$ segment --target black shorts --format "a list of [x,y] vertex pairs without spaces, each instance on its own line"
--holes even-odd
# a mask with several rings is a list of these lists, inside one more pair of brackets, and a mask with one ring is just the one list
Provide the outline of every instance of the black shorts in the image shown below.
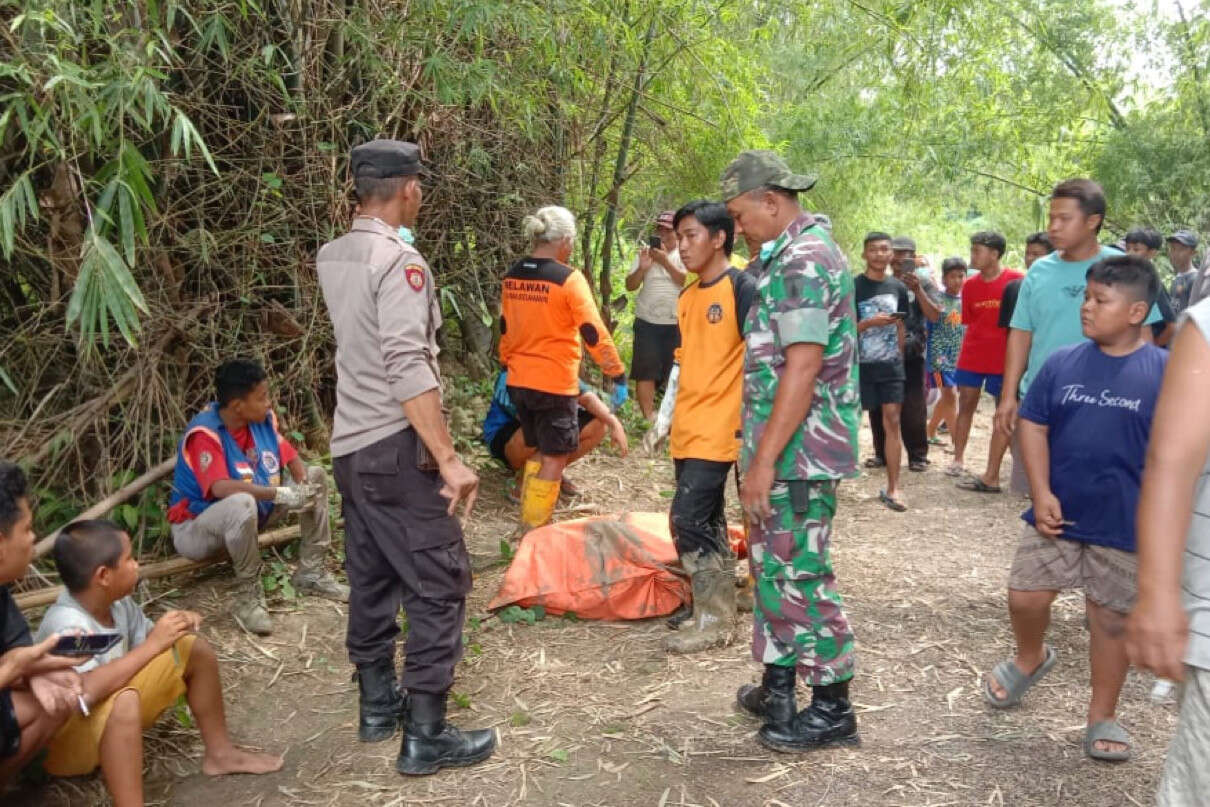
[[559,456],[573,453],[579,448],[578,396],[558,395],[525,388],[507,386],[508,393],[516,409],[524,439],[527,445],[536,447],[539,453],[550,456]]
[[862,409],[869,410],[879,409],[883,404],[902,404],[905,398],[906,384],[902,365],[862,364],[859,368],[859,384]]
[[658,325],[636,318],[634,322],[634,338],[630,379],[638,381],[653,381],[660,386],[666,384],[673,364],[675,351],[680,345],[679,327],[675,325]]
[[20,747],[21,739],[20,726],[11,699],[11,691],[7,689],[0,689],[0,759],[10,758],[16,755]]
[[[499,429],[488,445],[490,455],[506,467],[511,469],[505,452],[505,448],[507,444],[521,427],[520,421],[513,421]],[[596,419],[593,415],[583,408],[579,408],[577,413],[578,429],[582,433],[585,428]]]

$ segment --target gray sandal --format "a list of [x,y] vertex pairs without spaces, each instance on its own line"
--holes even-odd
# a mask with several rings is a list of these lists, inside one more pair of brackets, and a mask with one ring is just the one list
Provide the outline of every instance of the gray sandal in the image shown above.
[[997,698],[991,688],[990,682],[985,678],[983,684],[983,690],[985,699],[991,707],[1004,709],[1018,705],[1027,691],[1044,677],[1057,661],[1057,655],[1051,646],[1044,645],[1044,660],[1031,675],[1027,675],[1011,660],[1001,662],[992,670],[991,675],[1006,692],[1006,696],[1002,699]]
[[[1098,722],[1087,727],[1084,743],[1084,749],[1087,756],[1096,760],[1115,762],[1127,761],[1131,758],[1133,745],[1131,738],[1118,722],[1114,720],[1107,720]],[[1111,742],[1127,746],[1125,750],[1117,751],[1108,751],[1097,749],[1094,744],[1099,741]]]

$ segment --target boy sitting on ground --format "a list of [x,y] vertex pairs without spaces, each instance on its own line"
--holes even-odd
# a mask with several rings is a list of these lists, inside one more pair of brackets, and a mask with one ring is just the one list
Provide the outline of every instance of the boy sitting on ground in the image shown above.
[[1141,330],[1158,293],[1159,279],[1151,263],[1134,255],[1103,258],[1088,270],[1085,300],[1080,311],[1085,341],[1056,350],[1043,365],[1020,408],[1020,439],[1034,506],[1022,516],[1028,522],[1009,574],[1009,607],[1017,649],[1015,658],[997,665],[985,680],[985,698],[996,708],[1012,707],[1055,665],[1056,651],[1043,642],[1052,604],[1059,590],[1084,588],[1090,635],[1091,694],[1084,747],[1088,757],[1116,762],[1131,757],[1131,739],[1115,719],[1118,698],[1128,667],[1123,624],[1136,596],[1135,515],[1151,422],[1167,358],[1165,351],[1145,342]]
[[71,712],[77,708],[77,697],[81,692],[79,676],[70,669],[76,660],[48,655],[59,636],[50,635],[37,645],[33,645],[28,627],[7,586],[23,577],[33,557],[34,537],[25,474],[16,464],[0,459],[0,791],[48,741]]
[[48,610],[38,630],[38,637],[70,631],[119,633],[122,639],[110,650],[79,665],[88,714],[74,714],[51,742],[44,770],[59,777],[90,774],[98,765],[115,806],[144,805],[142,733],[184,693],[206,747],[201,768],[208,775],[239,773],[263,774],[281,769],[283,758],[234,747],[227,731],[217,657],[206,639],[196,634],[202,618],[194,612],[171,610],[153,624],[130,596],[138,581],[138,563],[132,554],[130,537],[111,521],[89,520],[69,524],[54,542],[54,560],[66,589]]

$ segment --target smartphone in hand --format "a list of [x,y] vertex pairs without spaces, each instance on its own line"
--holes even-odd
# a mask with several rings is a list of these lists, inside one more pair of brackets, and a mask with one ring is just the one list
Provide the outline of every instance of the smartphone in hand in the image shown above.
[[101,632],[101,633],[66,635],[60,637],[51,651],[51,655],[70,657],[89,658],[106,652],[121,642],[122,634],[118,632]]

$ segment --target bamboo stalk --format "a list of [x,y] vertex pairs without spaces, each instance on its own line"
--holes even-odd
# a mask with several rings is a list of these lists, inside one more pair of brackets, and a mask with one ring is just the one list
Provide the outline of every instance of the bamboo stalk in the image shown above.
[[[225,553],[201,560],[193,560],[179,556],[166,560],[140,566],[139,576],[141,580],[156,579],[207,567],[227,560]],[[14,600],[19,608],[26,609],[49,605],[55,601],[63,589],[62,585],[14,595]],[[276,546],[290,541],[300,536],[300,528],[297,524],[268,531],[259,535],[258,542],[261,549]],[[344,522],[337,521],[338,527]]]
[[[147,487],[165,477],[174,469],[176,460],[175,456],[162,462],[109,496],[85,510],[72,520],[90,519],[101,517],[117,506],[124,503]],[[51,534],[36,543],[34,549],[34,559],[40,558],[49,552],[53,547],[54,542],[62,530],[61,526]]]

